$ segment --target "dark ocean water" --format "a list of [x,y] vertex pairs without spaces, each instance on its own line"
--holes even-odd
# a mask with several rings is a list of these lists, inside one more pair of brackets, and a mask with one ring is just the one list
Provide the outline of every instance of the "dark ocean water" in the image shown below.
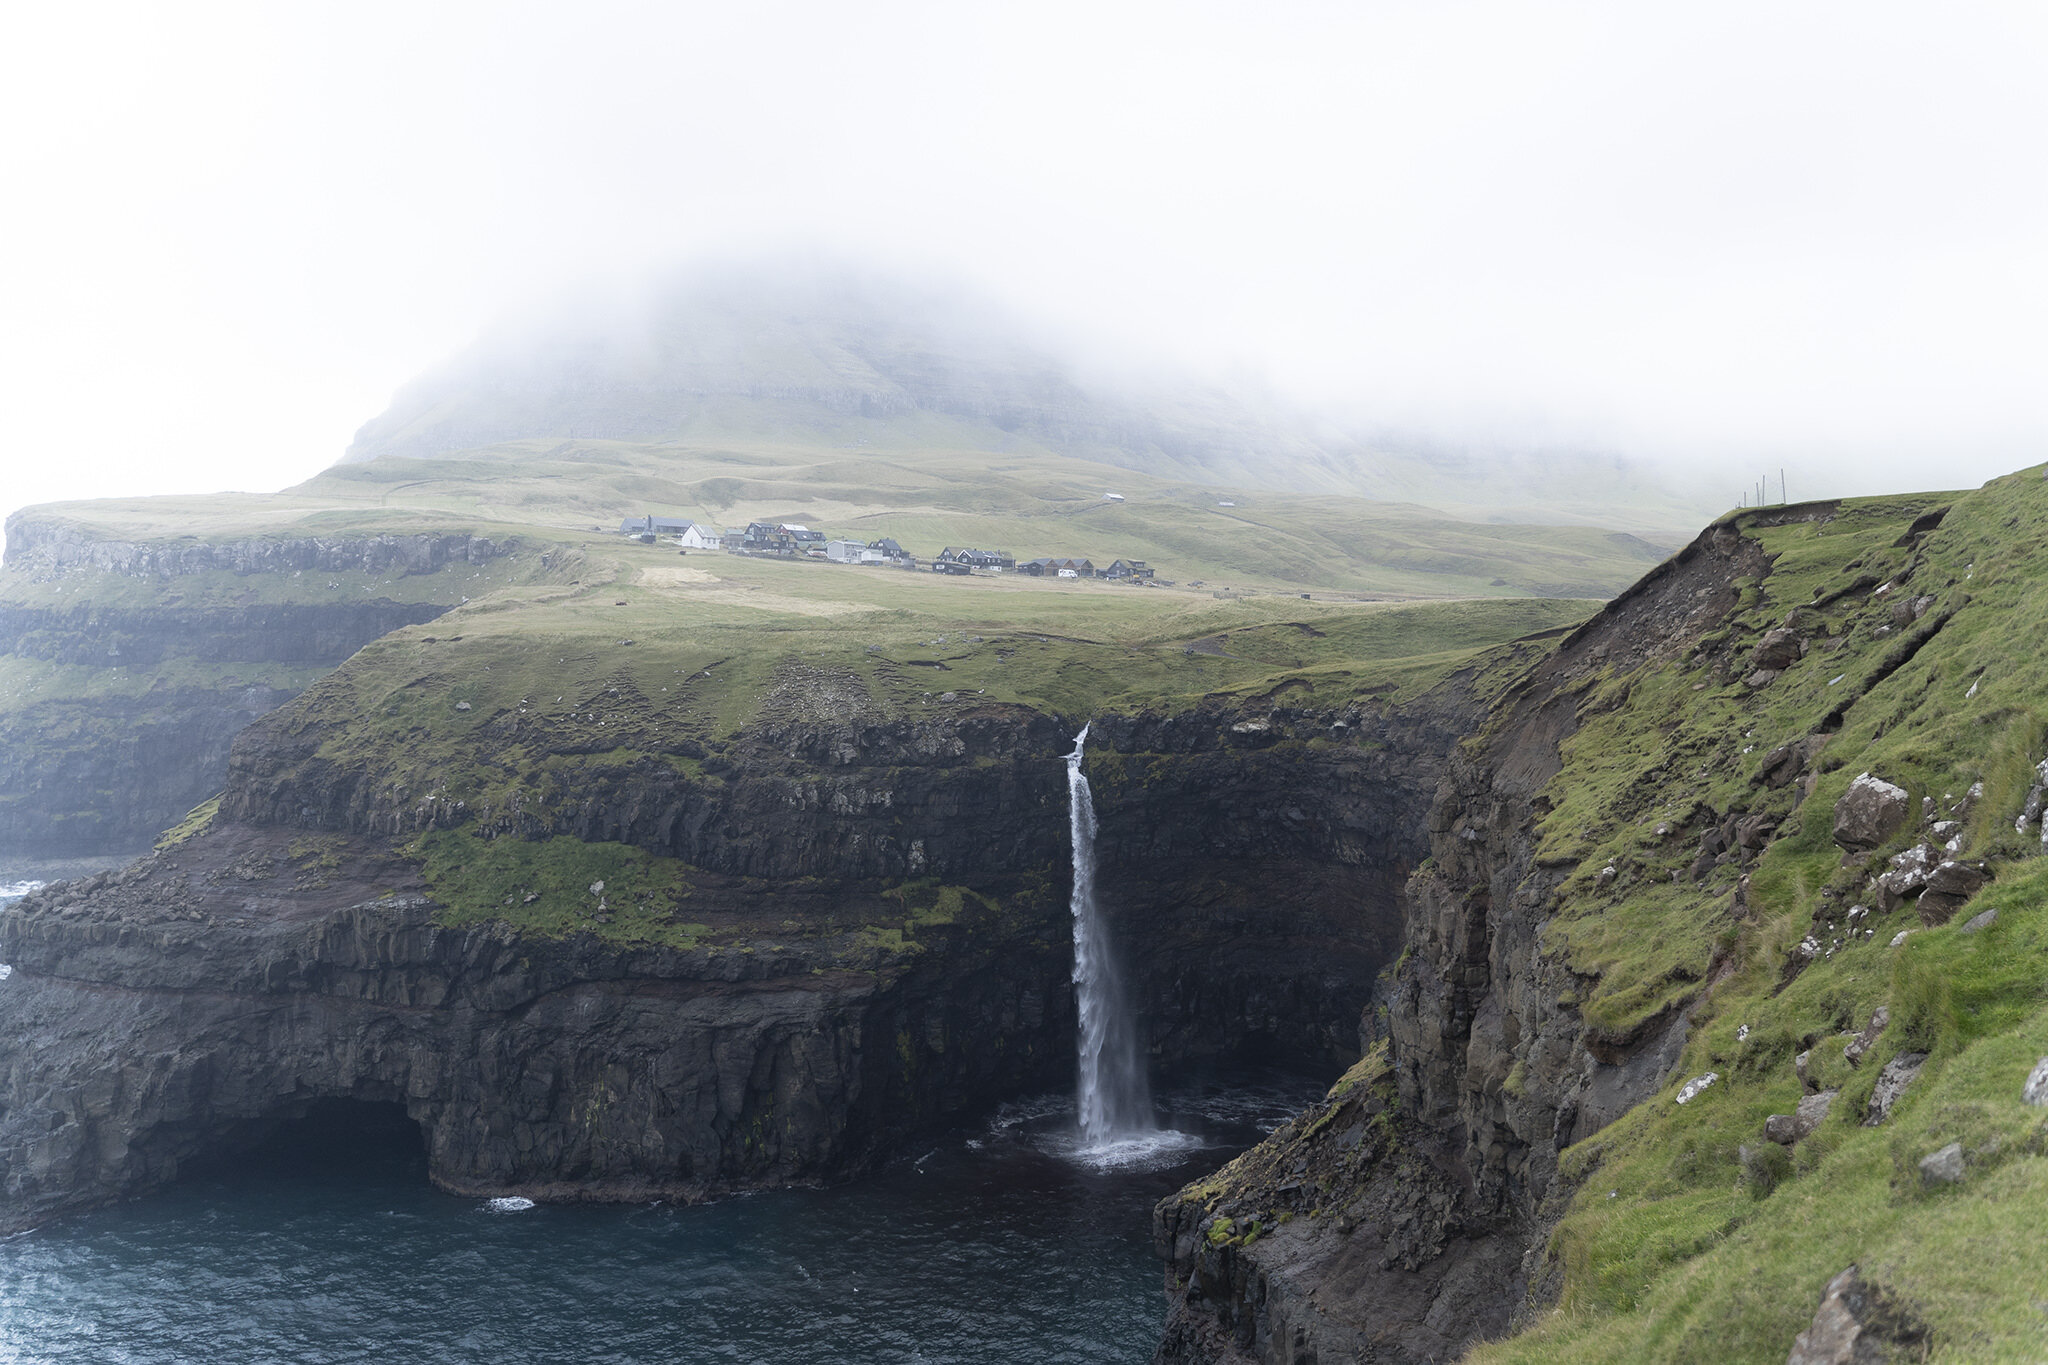
[[1063,1097],[1010,1107],[860,1181],[830,1189],[766,1192],[699,1207],[545,1206],[511,1214],[430,1188],[416,1130],[396,1108],[339,1105],[283,1132],[260,1151],[153,1196],[0,1241],[0,1362],[206,1362],[988,1362],[1145,1362],[1164,1317],[1160,1270],[1149,1245],[1150,1204],[1286,1119],[1321,1084],[1234,1076],[1162,1086],[1161,1116],[1188,1139],[1108,1170],[1071,1153],[1073,1108]]

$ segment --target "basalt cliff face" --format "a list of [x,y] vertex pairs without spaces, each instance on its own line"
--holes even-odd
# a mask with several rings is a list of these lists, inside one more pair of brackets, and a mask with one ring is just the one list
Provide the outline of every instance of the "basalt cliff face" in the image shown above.
[[2024,1358],[2040,1338],[2034,1233],[2006,1211],[2048,1188],[2048,1028],[2039,969],[2048,945],[2046,669],[2023,643],[2041,620],[2048,483],[2036,469],[1966,493],[1804,504],[1732,514],[1603,610],[1505,689],[1445,764],[1428,818],[1429,856],[1405,885],[1401,953],[1366,1017],[1367,1055],[1325,1097],[1226,1168],[1157,1205],[1154,1224],[1171,1306],[1159,1362],[1701,1360]]
[[[210,826],[121,872],[50,888],[0,912],[0,958],[15,969],[0,993],[0,1223],[13,1226],[153,1187],[327,1098],[401,1102],[426,1133],[434,1178],[448,1188],[578,1198],[699,1197],[727,1190],[846,1176],[922,1129],[1071,1076],[1073,1032],[1063,722],[1022,706],[959,702],[913,720],[791,723],[774,699],[704,772],[614,752],[548,765],[551,784],[495,811],[459,810],[322,750],[332,715],[304,701],[261,718],[236,741],[226,790]],[[1154,1057],[1168,1061],[1260,1049],[1340,1064],[1356,1058],[1359,1010],[1398,936],[1397,890],[1424,846],[1422,792],[1475,707],[1456,684],[1410,709],[1207,708],[1175,716],[1105,718],[1090,738],[1107,903]],[[448,900],[419,854],[421,838],[460,839],[449,859],[482,865],[514,848],[617,847],[679,870],[681,892],[608,913],[595,884],[566,928],[524,932]],[[816,703],[820,678],[798,669],[795,685]]]
[[[12,908],[0,930],[0,951],[12,961],[0,1055],[0,1167],[7,1227],[163,1184],[194,1159],[227,1154],[323,1098],[402,1102],[426,1135],[433,1178],[447,1189],[574,1199],[698,1198],[734,1189],[843,1175],[925,1121],[1060,1073],[1069,1005],[1056,908],[1027,903],[993,926],[981,915],[924,930],[910,952],[866,949],[851,922],[885,909],[854,895],[711,881],[691,908],[725,928],[722,943],[694,948],[522,937],[495,926],[442,926],[409,865],[373,839],[308,866],[279,832],[227,825],[122,871],[51,889]],[[795,916],[820,927],[802,941],[764,937]]]
[[1618,1037],[1590,1024],[1572,1004],[1585,985],[1545,937],[1561,884],[1574,865],[1539,858],[1549,785],[1585,709],[1612,707],[1588,682],[1683,658],[1740,603],[1740,585],[1769,571],[1762,547],[1730,526],[1712,529],[1588,622],[1498,701],[1479,736],[1450,754],[1428,817],[1429,861],[1406,885],[1402,954],[1366,1023],[1378,1045],[1329,1096],[1215,1178],[1160,1203],[1154,1225],[1173,1303],[1158,1362],[1434,1361],[1455,1358],[1472,1341],[1501,1335],[1546,1291],[1542,1238],[1572,1189],[1558,1178],[1558,1154],[1647,1098],[1669,1076],[1687,1036],[1688,1010],[1671,1009]]
[[[278,707],[365,644],[400,627],[434,620],[461,599],[455,567],[483,565],[517,552],[517,543],[453,534],[139,542],[92,537],[59,521],[19,514],[8,522],[4,587],[0,587],[0,663],[14,684],[0,701],[0,858],[38,859],[133,853],[222,786],[231,739],[252,721]],[[428,600],[395,601],[364,585],[425,576],[437,583]],[[259,585],[287,600],[263,600]]]

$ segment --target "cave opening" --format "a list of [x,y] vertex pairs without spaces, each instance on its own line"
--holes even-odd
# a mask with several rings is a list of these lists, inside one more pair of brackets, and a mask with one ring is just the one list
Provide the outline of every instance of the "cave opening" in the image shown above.
[[267,1121],[221,1145],[215,1154],[186,1168],[185,1176],[220,1181],[257,1179],[346,1184],[426,1184],[429,1176],[425,1133],[401,1103],[324,1097],[312,1102],[303,1112]]

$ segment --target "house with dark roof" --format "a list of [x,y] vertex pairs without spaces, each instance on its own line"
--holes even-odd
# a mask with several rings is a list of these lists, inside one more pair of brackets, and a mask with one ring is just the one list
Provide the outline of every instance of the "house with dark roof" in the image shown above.
[[977,570],[997,572],[1015,568],[1015,560],[1005,551],[948,546],[933,562],[933,571],[962,574]]
[[1107,579],[1119,581],[1139,581],[1153,578],[1156,572],[1143,561],[1133,561],[1118,558],[1100,575]]
[[618,533],[625,536],[637,536],[648,535],[655,536],[680,534],[692,527],[693,523],[687,519],[654,516],[650,514],[637,518],[629,518],[621,522]]
[[1040,577],[1094,577],[1096,572],[1090,560],[1067,557],[1040,557],[1017,565],[1019,572]]
[[752,554],[771,554],[792,556],[801,552],[795,539],[785,527],[778,523],[749,522],[741,538],[739,548],[744,552]]

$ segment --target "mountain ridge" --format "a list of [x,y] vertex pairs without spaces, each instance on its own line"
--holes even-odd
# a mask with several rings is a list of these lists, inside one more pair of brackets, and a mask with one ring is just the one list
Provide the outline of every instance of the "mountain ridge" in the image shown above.
[[960,458],[1052,454],[1207,484],[1424,503],[1473,520],[1625,525],[1681,540],[1715,509],[1625,458],[1569,449],[1480,453],[1365,429],[1292,407],[1272,394],[1196,376],[1086,364],[1030,323],[970,294],[834,267],[799,270],[782,263],[680,273],[625,298],[583,297],[500,324],[400,389],[387,409],[360,428],[342,463],[388,457],[429,458],[538,438],[709,443],[739,439],[821,447],[949,449]]

